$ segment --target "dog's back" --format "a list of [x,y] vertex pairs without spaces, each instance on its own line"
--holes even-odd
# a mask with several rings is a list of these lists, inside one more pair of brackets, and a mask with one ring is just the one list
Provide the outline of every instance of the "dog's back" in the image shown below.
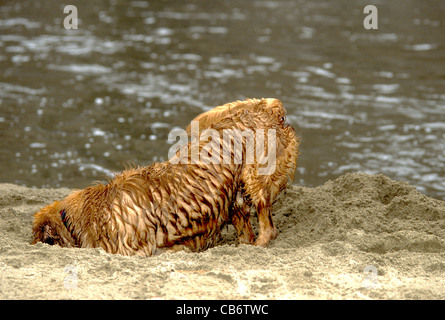
[[107,252],[128,255],[135,254],[149,256],[173,248],[200,251],[213,246],[221,227],[229,221],[229,210],[233,202],[238,185],[241,165],[231,164],[173,164],[165,162],[143,167],[130,169],[119,174],[107,184],[97,184],[82,190],[75,191],[65,198],[46,207],[36,213],[33,225],[33,245],[39,241],[51,244],[57,244],[64,247],[101,247]]

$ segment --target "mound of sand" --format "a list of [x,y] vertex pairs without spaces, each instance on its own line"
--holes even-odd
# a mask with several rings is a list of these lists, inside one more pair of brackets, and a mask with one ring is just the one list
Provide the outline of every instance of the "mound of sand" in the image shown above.
[[232,226],[224,229],[218,246],[201,253],[169,253],[147,258],[111,255],[100,249],[69,249],[44,244],[30,245],[32,215],[45,205],[68,194],[69,189],[32,189],[9,184],[0,184],[0,299],[173,299],[437,299],[445,299],[445,202],[426,197],[406,183],[392,180],[385,176],[356,173],[345,175],[316,188],[290,186],[280,197],[274,206],[274,218],[279,234],[267,249],[246,245],[235,247],[234,242],[234,230]]

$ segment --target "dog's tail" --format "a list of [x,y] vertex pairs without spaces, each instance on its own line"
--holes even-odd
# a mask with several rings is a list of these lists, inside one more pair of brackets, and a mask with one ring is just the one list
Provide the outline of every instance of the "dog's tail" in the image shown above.
[[35,214],[33,223],[31,244],[36,244],[37,242],[41,242],[53,245],[57,244],[64,247],[70,247],[75,246],[75,242],[65,225],[67,217],[67,212],[62,207],[60,201],[55,201],[55,202],[45,207]]

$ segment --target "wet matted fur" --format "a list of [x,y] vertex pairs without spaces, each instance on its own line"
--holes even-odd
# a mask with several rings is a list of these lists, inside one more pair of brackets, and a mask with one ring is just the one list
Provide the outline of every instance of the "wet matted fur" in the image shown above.
[[[219,106],[199,115],[193,120],[199,123],[199,133],[209,128],[216,129],[220,131],[226,129],[236,129],[241,130],[252,129],[276,129],[276,169],[271,175],[260,175],[257,169],[261,167],[255,156],[255,163],[245,165],[241,188],[233,207],[235,220],[242,216],[242,221],[237,222],[239,242],[244,243],[253,243],[253,234],[249,219],[250,209],[252,205],[257,211],[260,227],[259,236],[255,244],[265,246],[272,239],[276,237],[277,233],[272,219],[271,208],[278,195],[286,186],[289,180],[293,181],[296,168],[300,141],[292,127],[286,123],[286,111],[279,99],[269,98],[265,99],[249,99],[234,102]],[[193,135],[191,124],[186,129],[189,136]],[[265,138],[266,145],[268,140]]]
[[[179,155],[181,162],[176,164],[170,161],[149,166],[129,169],[119,174],[107,184],[100,183],[72,193],[64,199],[47,206],[35,214],[32,243],[42,242],[69,247],[102,247],[106,252],[128,255],[138,254],[148,256],[167,250],[186,249],[193,251],[200,251],[213,246],[222,226],[227,223],[233,223],[240,236],[250,223],[243,214],[243,203],[237,203],[239,192],[249,196],[260,212],[272,202],[274,195],[282,189],[282,182],[274,182],[274,175],[259,178],[255,166],[242,163],[218,164],[200,162],[196,164],[191,164],[188,153],[185,160]],[[235,123],[242,122],[247,127],[255,129],[256,124],[265,129],[272,128],[277,129],[277,137],[285,133],[278,133],[284,125],[284,108],[278,108],[279,112],[272,112],[273,108],[268,108],[269,102],[259,102],[257,108],[221,119],[218,124],[208,126],[217,130],[236,127]],[[230,142],[211,140],[210,144],[222,144],[223,149],[230,150],[233,140],[243,141],[243,137],[235,130]],[[204,147],[209,145],[208,140],[198,143],[199,152]],[[295,152],[292,160],[296,162],[298,142],[295,138]],[[280,138],[277,138],[277,156],[281,153]],[[270,207],[266,211],[266,217],[271,223]],[[279,165],[280,157],[277,157],[277,171],[285,166]],[[244,142],[242,152],[245,157],[246,147]],[[242,208],[238,210],[233,209],[235,204]],[[192,142],[183,147],[192,148]],[[235,155],[232,151],[230,155],[233,161]]]

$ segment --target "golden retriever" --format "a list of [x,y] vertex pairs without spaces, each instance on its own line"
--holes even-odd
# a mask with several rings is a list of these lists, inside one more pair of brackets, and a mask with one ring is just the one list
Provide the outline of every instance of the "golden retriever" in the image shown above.
[[[289,180],[293,180],[296,168],[299,151],[298,149],[300,141],[293,128],[285,123],[286,112],[280,100],[269,98],[267,99],[247,99],[243,101],[238,101],[219,106],[197,116],[192,122],[199,124],[199,132],[212,127],[221,130],[228,128],[221,123],[225,118],[238,119],[240,120],[228,122],[228,126],[241,130],[252,128],[258,129],[267,127],[276,129],[276,137],[274,146],[276,147],[276,170],[270,174],[259,174],[258,170],[262,165],[255,161],[255,163],[245,165],[245,172],[243,176],[241,190],[238,194],[233,208],[235,212],[234,218],[243,217],[242,221],[237,221],[236,226],[244,232],[239,237],[240,243],[252,243],[252,238],[251,226],[248,219],[251,205],[256,208],[260,227],[259,236],[256,242],[257,245],[265,246],[270,240],[275,238],[277,234],[271,214],[271,208],[278,195],[286,186]],[[189,135],[194,136],[191,123],[186,130]],[[266,143],[269,139],[263,138]]]
[[[218,132],[231,128],[273,130],[276,134],[276,148],[275,170],[269,175],[260,175],[263,154],[253,164],[235,160],[240,157],[244,159],[249,157],[248,141],[241,130],[231,130],[229,139],[193,140],[181,147],[173,158],[163,163],[158,163],[145,167],[131,168],[117,175],[107,184],[98,184],[73,192],[64,199],[47,206],[34,215],[32,244],[40,242],[68,247],[100,247],[110,253],[149,256],[167,250],[184,249],[194,251],[200,251],[213,246],[222,226],[227,223],[233,223],[242,242],[251,242],[253,236],[248,214],[250,202],[257,208],[260,224],[260,236],[256,244],[265,245],[276,233],[270,213],[271,204],[295,170],[298,148],[298,142],[292,128],[284,124],[285,111],[278,99],[252,99],[245,102],[236,102],[239,108],[227,105],[213,109],[218,116],[217,124],[208,123],[203,126]],[[200,161],[193,161],[193,149],[201,155]],[[232,146],[241,141],[241,156]],[[265,140],[266,145],[271,145],[272,140]],[[223,152],[217,153],[222,148]]]

